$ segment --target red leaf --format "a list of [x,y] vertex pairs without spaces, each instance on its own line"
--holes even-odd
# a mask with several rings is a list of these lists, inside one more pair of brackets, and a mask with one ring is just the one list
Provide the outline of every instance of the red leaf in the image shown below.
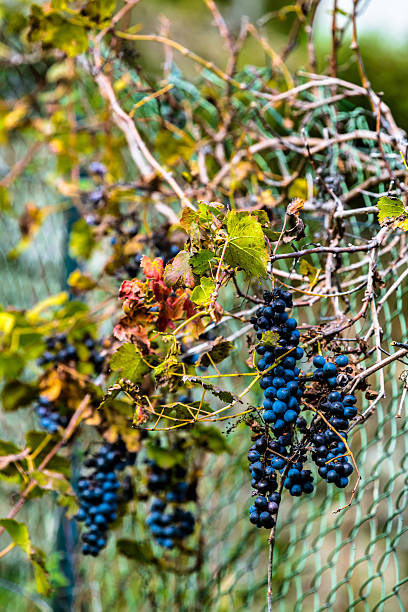
[[163,275],[164,266],[163,265],[163,260],[160,258],[156,258],[153,260],[146,256],[142,256],[141,266],[146,277],[147,278],[152,279],[158,281],[162,279]]
[[183,280],[185,285],[189,287],[194,287],[194,278],[192,270],[189,264],[189,253],[185,251],[180,251],[175,257],[172,262],[167,264],[164,274],[164,281],[170,286],[176,285],[181,279]]
[[170,293],[171,293],[171,289],[164,284],[163,281],[151,281],[151,289],[153,292],[156,300],[160,303],[164,302]]
[[118,294],[119,299],[124,300],[124,299],[131,300],[137,300],[144,295],[143,286],[141,282],[135,279],[131,280],[127,280],[123,281]]

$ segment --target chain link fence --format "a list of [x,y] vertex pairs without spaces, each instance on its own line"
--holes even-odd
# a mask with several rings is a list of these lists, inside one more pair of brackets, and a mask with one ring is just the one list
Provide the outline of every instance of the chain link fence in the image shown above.
[[[406,365],[397,360],[385,369],[385,396],[368,421],[352,430],[349,441],[361,474],[361,481],[352,507],[335,514],[335,510],[347,504],[351,487],[340,492],[319,479],[313,495],[296,499],[283,497],[278,521],[273,573],[273,610],[301,612],[309,611],[362,612],[408,610],[407,470],[408,452],[408,431],[404,405],[399,419],[397,415],[403,384],[401,377]],[[239,425],[228,437],[232,453],[205,460],[199,486],[198,518],[202,525],[202,565],[198,572],[188,573],[182,566],[174,573],[165,573],[156,566],[131,561],[119,555],[112,537],[102,558],[94,560],[77,555],[73,597],[75,610],[163,610],[225,612],[260,612],[265,609],[268,557],[267,532],[258,530],[249,523],[247,513],[250,502],[250,484],[246,456],[250,442],[248,428]],[[3,305],[24,308],[64,288],[67,232],[64,214],[60,213],[48,218],[27,250],[15,262],[6,257],[18,237],[17,220],[2,219],[0,244],[2,299]],[[0,581],[0,589],[9,592],[9,602],[4,609],[49,609],[48,603],[33,595],[27,567],[8,557],[5,561],[7,579]],[[391,341],[405,341],[407,337],[406,317],[408,284],[404,281],[387,297],[379,314],[383,335],[383,348],[392,351]],[[30,516],[30,528],[37,538],[44,539],[46,553],[53,554],[58,523],[51,503],[47,500],[45,508],[28,504],[21,514],[21,519]],[[54,193],[33,176],[19,180],[14,195],[17,213],[29,195],[38,204],[53,203]],[[378,271],[386,273],[387,287],[395,271],[391,263],[400,259],[401,243],[390,240],[378,257]],[[120,534],[127,537],[140,536],[146,512],[146,504],[132,505],[133,512],[123,520]],[[362,222],[352,218],[346,221],[346,232],[354,239],[367,239],[371,235],[373,216]],[[320,304],[311,308],[299,308],[296,314],[300,324],[317,323],[327,315]],[[364,113],[346,111],[343,119],[349,122],[348,129],[365,129]],[[343,335],[352,342],[366,334],[367,323],[364,319]],[[357,312],[363,290],[348,296],[350,313]],[[355,156],[357,181],[365,179],[361,159]],[[21,420],[13,415],[6,426],[21,431]],[[338,151],[334,145],[329,163],[336,167]],[[366,143],[366,155],[375,157],[375,145]],[[311,214],[310,222],[323,226],[324,218]],[[373,205],[372,195],[366,193],[362,195],[366,205]],[[278,150],[275,155],[280,165],[288,163]],[[379,375],[371,378],[372,388],[379,388]],[[344,264],[352,267],[355,260],[346,254]],[[378,192],[384,192],[388,185],[379,183]],[[378,288],[379,300],[387,292]],[[365,399],[360,410],[365,410],[369,404]],[[136,488],[140,475],[138,471],[134,479]],[[9,572],[11,562],[13,567],[11,580]]]

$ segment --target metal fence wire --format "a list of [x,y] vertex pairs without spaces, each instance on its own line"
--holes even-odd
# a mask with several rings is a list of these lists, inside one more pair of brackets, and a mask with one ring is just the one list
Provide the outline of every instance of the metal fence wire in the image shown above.
[[[376,411],[365,424],[353,430],[350,441],[362,478],[354,503],[350,508],[338,514],[333,512],[347,502],[349,490],[338,492],[319,480],[313,496],[283,499],[278,525],[274,565],[274,609],[282,611],[383,611],[408,609],[408,541],[406,535],[408,482],[407,475],[408,445],[408,427],[404,410],[400,418],[396,418],[402,386],[401,377],[403,366],[395,361],[386,371],[386,399],[377,405]],[[229,436],[234,453],[207,461],[199,490],[202,506],[200,511],[205,541],[205,559],[200,576],[159,574],[148,566],[135,567],[134,562],[119,557],[112,541],[109,545],[105,561],[80,561],[81,575],[88,575],[92,588],[92,609],[98,609],[97,601],[104,602],[102,609],[122,609],[137,604],[140,610],[164,610],[259,611],[264,609],[267,561],[267,536],[249,524],[247,517],[250,490],[246,454],[249,442],[247,430],[239,430]],[[28,306],[38,297],[58,288],[64,263],[63,249],[54,249],[47,238],[64,234],[64,219],[61,215],[51,233],[47,227],[38,235],[30,252],[31,272],[27,275],[26,260],[2,268],[2,285],[13,289],[5,292],[13,305]],[[403,282],[385,303],[380,320],[387,346],[393,340],[406,339],[406,305],[408,286]],[[74,586],[77,610],[87,603],[90,583],[78,577]],[[398,258],[398,245],[378,260],[379,270],[386,268],[390,261]],[[310,313],[308,309],[298,309],[299,323],[316,322],[319,312]],[[371,223],[348,222],[349,230],[364,236]],[[135,518],[127,517],[121,534],[134,535]],[[358,307],[357,299],[350,296],[352,313]],[[3,259],[8,244],[2,240]],[[106,572],[106,567],[115,567],[114,572]],[[45,282],[41,270],[47,270]],[[53,266],[49,265],[51,251]]]
[[[278,521],[273,573],[273,609],[282,612],[334,611],[383,612],[408,609],[407,471],[408,465],[408,427],[404,405],[401,417],[397,417],[403,382],[404,364],[396,360],[385,369],[386,398],[377,404],[374,414],[363,424],[352,430],[349,441],[361,474],[361,482],[352,506],[338,513],[333,512],[348,502],[352,485],[340,492],[318,478],[314,494],[295,499],[284,495]],[[206,460],[199,486],[199,519],[203,526],[204,547],[202,569],[197,573],[165,573],[154,566],[142,565],[119,555],[111,537],[104,557],[99,559],[77,558],[77,575],[73,585],[75,610],[166,610],[224,612],[259,612],[265,609],[268,555],[267,532],[258,530],[249,523],[250,485],[246,456],[249,443],[248,429],[242,426],[227,435],[232,452]],[[13,264],[6,257],[18,229],[3,221],[0,240],[2,304],[25,307],[63,287],[65,256],[65,217],[60,215],[51,217],[36,237],[29,251]],[[408,284],[403,280],[385,300],[379,315],[383,336],[383,349],[392,351],[391,342],[407,340],[407,314]],[[399,261],[399,275],[408,259],[401,259],[401,241],[391,238],[378,254],[377,270],[385,273],[387,287],[377,289],[377,300],[385,297],[395,271],[390,263]],[[371,235],[375,216],[344,218],[345,232],[355,240],[367,240]],[[141,504],[122,522],[121,536],[133,537],[139,533],[147,509]],[[316,324],[326,316],[323,305],[294,310],[300,324]],[[345,130],[362,129],[366,112],[357,109],[344,112]],[[284,166],[283,173],[290,173],[291,158],[277,150],[269,152],[268,162]],[[343,336],[350,339],[362,337],[367,330],[367,321],[362,319]],[[351,189],[365,178],[361,156],[355,156],[355,185],[343,185],[344,189]],[[305,209],[304,220],[324,229],[324,215]],[[24,200],[33,186],[20,178],[15,196],[15,201]],[[364,154],[375,166],[378,151],[376,142],[364,142]],[[361,305],[362,291],[349,295],[349,311],[355,314]],[[52,552],[56,525],[47,531],[45,551]],[[383,146],[393,168],[401,167],[391,147]],[[16,583],[26,579],[26,567],[16,567],[13,574]],[[341,145],[333,145],[330,162],[335,166]],[[46,532],[44,524],[47,517],[38,517],[38,534]],[[375,202],[373,193],[362,195],[365,206]],[[36,202],[47,202],[51,195],[39,192]],[[352,265],[355,260],[352,255],[344,255],[343,265]],[[371,380],[372,388],[379,388],[380,381],[378,372]],[[389,185],[379,182],[378,193],[384,193]],[[376,360],[374,354],[365,361],[366,368]],[[35,606],[47,610],[46,604],[36,600]],[[368,401],[364,399],[359,411],[368,408]],[[250,401],[259,406],[260,394]],[[376,173],[380,176],[382,169],[379,162]]]

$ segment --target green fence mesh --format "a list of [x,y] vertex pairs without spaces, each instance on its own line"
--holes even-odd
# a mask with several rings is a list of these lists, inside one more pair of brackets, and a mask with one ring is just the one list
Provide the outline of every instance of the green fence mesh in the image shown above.
[[[273,607],[281,612],[300,611],[366,612],[408,610],[408,541],[406,536],[408,483],[408,429],[404,405],[398,419],[404,364],[398,361],[386,368],[385,388],[387,397],[377,404],[375,412],[365,424],[354,429],[350,438],[352,450],[361,473],[361,482],[351,508],[337,513],[333,512],[348,502],[351,486],[341,493],[320,480],[312,496],[282,501],[277,530],[273,578]],[[104,558],[99,560],[76,558],[77,574],[73,585],[75,610],[164,610],[225,612],[260,611],[265,609],[268,558],[267,535],[249,524],[247,516],[250,488],[246,457],[249,440],[248,429],[239,428],[229,435],[232,454],[206,460],[199,488],[199,515],[202,525],[202,566],[198,572],[177,571],[171,575],[148,565],[141,566],[119,555],[111,538]],[[18,260],[11,262],[6,255],[15,244],[16,221],[2,220],[0,248],[2,304],[25,307],[64,288],[67,234],[63,213],[48,218],[31,246]],[[392,350],[391,340],[404,341],[407,337],[406,319],[408,284],[404,279],[387,298],[387,292],[395,272],[391,262],[399,261],[398,274],[407,263],[407,258],[400,259],[401,241],[390,240],[378,256],[378,271],[387,273],[387,288],[379,290],[378,298],[386,297],[379,314],[386,350]],[[8,609],[49,609],[49,605],[21,586],[27,583],[28,567],[6,558],[5,564],[13,563],[13,582],[0,580],[0,589],[9,592]],[[44,548],[50,555],[54,548],[58,521],[50,501],[46,501],[40,512],[27,504],[20,518],[30,517],[30,531],[45,542]],[[23,201],[30,192],[37,203],[52,203],[53,194],[33,177],[19,181],[13,201]],[[372,216],[366,222],[352,217],[346,220],[346,231],[353,240],[371,237]],[[125,518],[121,533],[130,537],[138,533],[145,509],[141,504],[134,514]],[[312,308],[299,308],[296,315],[301,323],[316,323],[328,315],[320,305]],[[337,121],[346,120],[348,130],[366,128],[364,112],[347,110]],[[292,161],[291,153],[284,157],[279,150],[269,152],[269,163],[276,162],[289,174]],[[344,336],[352,342],[366,333],[370,323],[363,319]],[[357,312],[363,290],[348,296],[350,313]],[[374,164],[378,152],[372,141],[365,143],[365,154]],[[365,179],[361,158],[356,155],[356,181]],[[311,212],[309,222],[323,225],[323,217]],[[335,165],[339,151],[335,144],[331,150],[331,164]],[[362,195],[366,205],[373,205],[373,195],[367,192]],[[21,427],[13,416],[6,427]],[[371,380],[372,388],[379,388],[379,375]],[[374,354],[364,362],[367,368],[376,359]],[[344,264],[352,266],[355,259],[345,256]],[[385,147],[389,160],[397,157]],[[387,189],[387,185],[379,184],[379,194]],[[368,407],[366,399],[362,411]]]
[[[354,503],[348,510],[333,514],[336,509],[347,503],[350,491],[337,492],[320,481],[312,497],[297,499],[284,499],[280,513],[274,562],[274,605],[276,610],[388,611],[408,609],[408,552],[406,503],[408,492],[407,466],[408,454],[408,432],[404,406],[400,418],[396,418],[401,395],[403,364],[395,361],[386,371],[386,396],[366,424],[352,431],[351,444],[362,478]],[[136,605],[142,610],[167,610],[256,611],[264,609],[267,569],[267,546],[265,532],[261,533],[248,523],[247,512],[250,492],[246,460],[249,438],[247,430],[238,430],[229,436],[234,454],[207,461],[200,487],[204,564],[199,574],[183,575],[158,574],[147,567],[141,573],[131,561],[118,557],[113,541],[109,544],[105,561],[79,561],[81,569],[74,586],[76,609],[122,609]],[[60,216],[42,230],[30,251],[17,264],[7,264],[2,271],[4,293],[14,305],[27,306],[37,298],[60,289],[64,265],[64,218]],[[406,339],[406,305],[408,286],[404,281],[384,304],[380,320],[386,341]],[[377,260],[379,269],[385,269],[398,255],[399,244]],[[38,516],[38,527],[47,533],[51,551],[57,522],[45,526]],[[127,517],[123,530],[125,534],[135,534],[135,517]],[[363,235],[369,224],[350,223],[350,231]],[[6,232],[2,242],[3,259],[9,246]],[[298,316],[304,324],[310,313],[304,308]],[[364,322],[357,331],[363,336]],[[357,307],[352,296],[351,311]]]

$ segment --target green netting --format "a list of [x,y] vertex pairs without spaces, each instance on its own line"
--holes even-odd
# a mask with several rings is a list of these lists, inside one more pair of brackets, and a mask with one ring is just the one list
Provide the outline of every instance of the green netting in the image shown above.
[[[281,506],[276,537],[273,579],[273,606],[278,611],[381,611],[408,610],[408,541],[406,537],[408,481],[407,477],[408,431],[404,408],[400,419],[396,417],[401,396],[403,363],[394,361],[386,370],[385,384],[386,398],[376,405],[376,411],[365,424],[354,429],[350,437],[351,445],[362,479],[352,506],[347,511],[333,512],[349,500],[352,485],[340,493],[319,480],[314,495],[297,499],[285,497]],[[233,453],[206,460],[200,481],[198,514],[202,525],[202,563],[198,571],[187,573],[182,568],[173,574],[164,573],[153,567],[141,566],[118,555],[113,537],[103,560],[75,559],[77,571],[73,586],[75,610],[195,610],[215,612],[261,611],[265,609],[268,555],[267,534],[250,525],[247,517],[250,495],[250,485],[246,457],[250,435],[245,427],[228,434]],[[15,263],[7,259],[8,250],[15,245],[16,222],[7,220],[1,226],[2,300],[4,304],[26,307],[64,287],[66,256],[66,229],[62,213],[47,220],[29,250]],[[383,349],[392,351],[391,341],[404,341],[407,337],[406,311],[408,284],[404,279],[384,302],[379,314],[383,335]],[[21,513],[21,521],[29,517],[31,530],[49,553],[54,550],[58,522],[52,502],[47,499],[40,512],[28,504]],[[407,263],[407,256],[401,257],[401,241],[390,238],[378,256],[378,272],[386,272],[387,287],[377,286],[377,304],[386,295],[397,270],[400,275]],[[26,593],[15,584],[25,584],[29,571],[24,563],[18,564],[6,557],[4,564],[14,563],[14,586],[0,581],[0,589],[15,590],[16,599],[10,599],[10,609],[24,609]],[[24,201],[29,191],[38,204],[51,203],[53,195],[40,187],[35,176],[31,183],[20,180],[13,200]],[[370,239],[373,217],[366,221],[352,217],[346,220],[346,232],[352,241]],[[345,130],[367,129],[366,111],[349,109],[332,120],[346,122]],[[296,313],[300,323],[316,323],[327,318],[329,310],[322,302],[310,308],[298,308]],[[138,534],[146,509],[141,503],[133,515],[125,517],[121,535],[130,537]],[[266,154],[267,163],[277,163],[288,175],[297,154],[272,150]],[[347,339],[363,338],[371,323],[363,319],[343,335]],[[325,217],[320,213],[305,213],[305,221],[321,228],[323,235]],[[365,288],[348,296],[350,314],[358,310]],[[364,141],[364,153],[375,166],[378,152],[373,141]],[[339,145],[333,145],[328,159],[320,158],[335,169],[340,152]],[[363,161],[355,154],[356,182],[365,180]],[[373,205],[373,196],[368,191],[362,196],[366,205]],[[357,259],[344,255],[344,264],[352,267]],[[380,378],[378,374],[370,381],[373,389],[379,388]],[[318,126],[320,109],[309,118]],[[375,353],[364,361],[365,368],[375,361]],[[395,152],[385,147],[389,159],[397,159]],[[14,415],[7,425],[19,427]],[[388,186],[380,183],[377,190],[382,193]],[[49,609],[37,599],[35,605]],[[130,109],[136,100],[128,100]],[[365,400],[362,411],[370,404]]]
[[[349,510],[334,514],[334,510],[348,502],[350,488],[340,493],[320,481],[312,498],[284,499],[279,518],[274,564],[274,604],[276,610],[328,610],[339,611],[407,610],[408,541],[406,535],[408,482],[407,473],[408,447],[408,429],[404,409],[401,418],[396,418],[402,385],[400,377],[405,365],[395,361],[386,371],[386,397],[366,424],[352,431],[351,444],[362,478],[354,503]],[[90,580],[94,597],[104,602],[101,609],[122,609],[136,604],[140,610],[162,609],[223,611],[264,610],[267,564],[267,536],[249,524],[247,518],[250,491],[246,459],[249,437],[246,429],[229,435],[234,454],[207,461],[200,488],[204,562],[199,574],[170,576],[158,574],[148,569],[140,574],[131,561],[118,557],[113,541],[108,548],[106,562],[80,562],[82,569],[74,587],[78,607],[87,606]],[[38,276],[30,276],[33,296],[50,288],[55,289],[64,263],[59,250],[59,261],[54,257],[54,270],[58,270],[53,279],[48,263],[52,246],[42,238],[50,231],[44,228],[45,233],[39,235],[29,257]],[[384,333],[384,346],[406,337],[406,305],[408,286],[403,282],[384,306],[380,320]],[[378,260],[379,269],[384,268],[399,255],[393,248],[385,257]],[[28,306],[30,292],[26,278],[19,302]],[[134,533],[134,518],[127,517],[123,531],[126,535]],[[12,275],[7,267],[2,275],[19,295]],[[36,266],[36,259],[48,268],[47,282],[42,285],[41,266]],[[301,321],[306,323],[307,309],[297,313]],[[365,230],[367,226],[354,224],[353,232]],[[87,575],[86,584],[82,583],[82,572]],[[39,530],[45,528],[39,516]],[[55,526],[45,532],[55,534]],[[26,508],[31,523],[33,514]],[[52,550],[53,536],[48,539]],[[363,334],[364,322],[358,334]],[[106,567],[115,569],[106,573]]]

